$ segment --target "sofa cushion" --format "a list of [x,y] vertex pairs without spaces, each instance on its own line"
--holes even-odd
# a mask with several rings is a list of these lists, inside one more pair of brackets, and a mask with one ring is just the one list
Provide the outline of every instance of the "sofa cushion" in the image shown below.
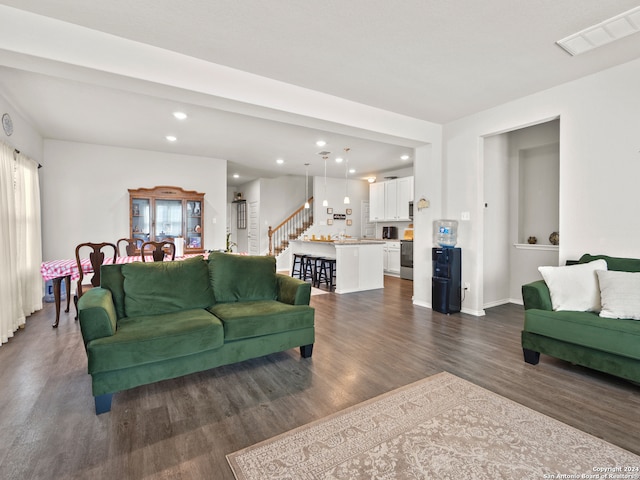
[[571,344],[575,344],[635,359],[640,360],[640,322],[618,319],[601,319],[597,313],[589,312],[552,311],[535,309],[525,311],[524,331],[556,339]]
[[610,271],[597,271],[600,287],[602,308],[600,312],[600,317],[640,320],[640,273],[634,272]]
[[275,300],[277,296],[276,262],[275,257],[267,256],[248,256],[228,254],[219,252],[212,252],[209,257],[209,272],[211,284],[216,303],[221,302],[238,302],[264,300]]
[[91,341],[87,346],[89,373],[104,372],[142,365],[185,356],[221,347],[224,342],[224,332],[222,322],[205,309],[193,309],[173,313],[122,318],[118,323],[116,334]]
[[181,261],[143,263],[139,262],[122,265],[122,273],[124,277],[124,304],[126,316],[131,317],[142,315],[154,315],[174,312],[187,309],[205,308],[210,306],[215,302],[209,281],[207,262],[200,256]]
[[229,303],[219,303],[208,309],[224,323],[225,341],[236,340],[292,330],[314,327],[314,308],[304,305],[291,305],[272,300]]
[[576,311],[600,311],[600,293],[596,270],[607,270],[607,264],[605,260],[600,259],[589,263],[566,266],[542,266],[538,268],[549,289],[552,303],[553,310]]

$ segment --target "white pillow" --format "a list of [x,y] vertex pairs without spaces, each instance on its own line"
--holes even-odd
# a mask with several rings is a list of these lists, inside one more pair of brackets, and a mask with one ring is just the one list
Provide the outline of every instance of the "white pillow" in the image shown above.
[[600,312],[600,317],[628,319],[640,320],[640,273],[625,272],[617,271],[597,271],[600,285],[602,308]]
[[550,291],[553,310],[584,311],[600,311],[601,306],[600,299],[600,292],[596,270],[607,270],[606,260],[600,259],[588,263],[557,267],[543,266],[538,268]]

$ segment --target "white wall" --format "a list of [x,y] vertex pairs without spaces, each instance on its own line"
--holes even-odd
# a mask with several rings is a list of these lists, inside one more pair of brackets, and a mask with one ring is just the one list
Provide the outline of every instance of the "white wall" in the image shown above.
[[0,117],[5,113],[9,114],[12,120],[13,126],[13,132],[11,136],[7,136],[2,128],[0,128],[0,138],[4,142],[40,164],[44,166],[43,139],[34,127],[25,120],[6,98],[0,93]]
[[[432,269],[432,226],[434,220],[442,218],[443,206],[442,173],[442,145],[439,140],[431,144],[414,149],[414,196],[415,200],[414,207],[414,293],[413,300],[416,305],[431,307]],[[418,210],[417,202],[422,198],[426,199],[430,206],[422,210]]]
[[[289,175],[271,179],[264,178],[260,180],[261,187],[260,194],[261,209],[260,214],[261,228],[263,231],[261,242],[262,252],[268,251],[268,230],[269,226],[274,228],[291,215],[295,210],[303,205],[306,200],[305,180],[305,176],[297,176]],[[313,178],[309,177],[308,195],[318,201],[317,197],[314,196],[313,183]]]
[[[326,198],[328,202],[328,207],[323,207],[322,203],[325,198],[324,185],[324,177],[314,177],[314,226],[310,233],[321,235],[337,236],[342,232],[351,237],[361,237],[361,218],[362,200],[369,200],[369,190],[367,181],[356,179],[348,179],[348,192],[351,204],[344,205],[344,198],[347,191],[345,179],[327,178]],[[351,209],[352,213],[346,216],[345,220],[334,220],[332,225],[327,225],[327,220],[335,214],[346,214],[346,209]],[[327,208],[333,208],[333,214],[327,214]],[[352,220],[352,225],[347,226],[346,219]]]
[[[483,278],[483,258],[484,228],[482,217],[484,184],[482,137],[504,132],[560,117],[560,241],[559,260],[562,264],[567,258],[577,258],[585,252],[630,257],[640,257],[640,222],[637,215],[637,180],[640,176],[640,140],[638,136],[640,121],[640,96],[637,89],[640,84],[640,59],[584,78],[526,97],[462,119],[444,126],[443,144],[445,163],[443,179],[445,216],[459,219],[462,211],[471,211],[471,221],[459,233],[459,245],[463,250],[463,278],[478,286]],[[482,288],[472,288],[462,307],[470,313],[482,314]],[[416,223],[419,239],[429,235],[428,225]]]
[[44,140],[44,167],[40,170],[42,187],[43,249],[44,260],[73,258],[75,246],[82,242],[114,241],[129,234],[129,204],[128,189],[169,185],[205,193],[204,218],[205,249],[224,248],[226,224],[226,161],[217,159],[52,140]]

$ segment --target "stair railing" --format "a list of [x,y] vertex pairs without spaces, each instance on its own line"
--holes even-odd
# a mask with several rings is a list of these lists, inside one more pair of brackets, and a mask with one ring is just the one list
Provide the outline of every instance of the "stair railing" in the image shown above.
[[269,256],[276,256],[287,247],[290,241],[296,239],[307,229],[313,224],[313,197],[309,197],[308,202],[311,208],[304,208],[304,205],[299,208],[280,224],[273,229],[270,225],[268,230],[269,242]]

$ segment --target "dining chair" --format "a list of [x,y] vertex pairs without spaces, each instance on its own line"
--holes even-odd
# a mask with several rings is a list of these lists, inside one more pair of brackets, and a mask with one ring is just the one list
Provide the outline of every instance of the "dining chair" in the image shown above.
[[121,244],[125,244],[125,250],[126,256],[135,256],[138,252],[144,242],[141,238],[122,238],[117,241],[117,248],[118,256],[122,257],[122,251]]
[[142,261],[146,263],[146,255],[147,247],[149,250],[149,254],[151,254],[154,262],[163,261],[166,255],[170,255],[172,261],[175,260],[175,244],[169,239],[165,239],[158,242],[150,241],[144,242],[141,247],[140,252],[142,257]]
[[[115,244],[105,242],[101,243],[95,243],[87,242],[77,245],[75,251],[75,255],[79,276],[77,283],[76,293],[74,296],[74,302],[76,309],[76,321],[78,318],[78,311],[77,306],[78,300],[83,294],[86,291],[93,287],[100,286],[100,268],[105,259],[105,253],[112,254],[113,263],[116,263],[117,252],[117,248]],[[82,267],[82,260],[88,257],[93,273],[90,279],[85,282],[85,273]]]

